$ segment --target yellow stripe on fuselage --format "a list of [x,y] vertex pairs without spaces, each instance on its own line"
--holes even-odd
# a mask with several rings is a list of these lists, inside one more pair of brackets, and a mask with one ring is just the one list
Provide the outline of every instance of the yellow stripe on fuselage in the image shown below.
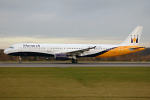
[[[138,51],[140,51],[145,49],[144,47],[141,47],[141,46],[120,46],[113,49],[112,49],[104,53],[105,53],[95,57],[114,57],[114,56],[125,55],[125,54],[133,53]],[[136,48],[135,50],[134,48]],[[132,48],[132,50],[131,49]],[[134,50],[133,49],[134,49]]]

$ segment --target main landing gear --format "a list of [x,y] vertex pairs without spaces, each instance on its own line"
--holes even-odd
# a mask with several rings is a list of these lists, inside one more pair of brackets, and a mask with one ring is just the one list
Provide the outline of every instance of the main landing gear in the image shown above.
[[71,61],[73,63],[78,63],[77,59],[72,58]]

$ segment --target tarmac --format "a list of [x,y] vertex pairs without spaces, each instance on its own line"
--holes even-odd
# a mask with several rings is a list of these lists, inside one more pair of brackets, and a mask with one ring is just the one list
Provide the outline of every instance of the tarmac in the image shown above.
[[74,64],[66,62],[24,62],[20,63],[14,62],[4,62],[2,63],[1,61],[0,66],[1,67],[150,67],[150,62],[81,62],[80,64],[80,62],[76,64]]

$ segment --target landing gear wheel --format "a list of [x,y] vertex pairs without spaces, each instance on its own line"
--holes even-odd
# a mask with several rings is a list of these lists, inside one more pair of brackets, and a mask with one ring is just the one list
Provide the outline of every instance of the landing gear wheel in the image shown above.
[[73,63],[77,63],[79,62],[75,59],[71,59],[71,62]]

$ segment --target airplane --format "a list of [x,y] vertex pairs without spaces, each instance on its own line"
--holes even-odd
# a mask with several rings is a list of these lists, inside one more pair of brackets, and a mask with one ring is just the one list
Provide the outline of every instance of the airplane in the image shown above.
[[120,44],[116,45],[112,44],[75,44],[49,44],[31,43],[21,43],[12,45],[8,48],[4,50],[4,53],[8,55],[17,56],[19,56],[19,61],[21,64],[21,56],[41,56],[54,57],[55,60],[71,60],[72,63],[78,63],[77,58],[82,57],[112,57],[132,53],[146,49],[144,48],[146,47],[139,46],[139,43],[141,35],[143,28],[142,26],[137,26],[131,34],[127,37],[125,41]]

